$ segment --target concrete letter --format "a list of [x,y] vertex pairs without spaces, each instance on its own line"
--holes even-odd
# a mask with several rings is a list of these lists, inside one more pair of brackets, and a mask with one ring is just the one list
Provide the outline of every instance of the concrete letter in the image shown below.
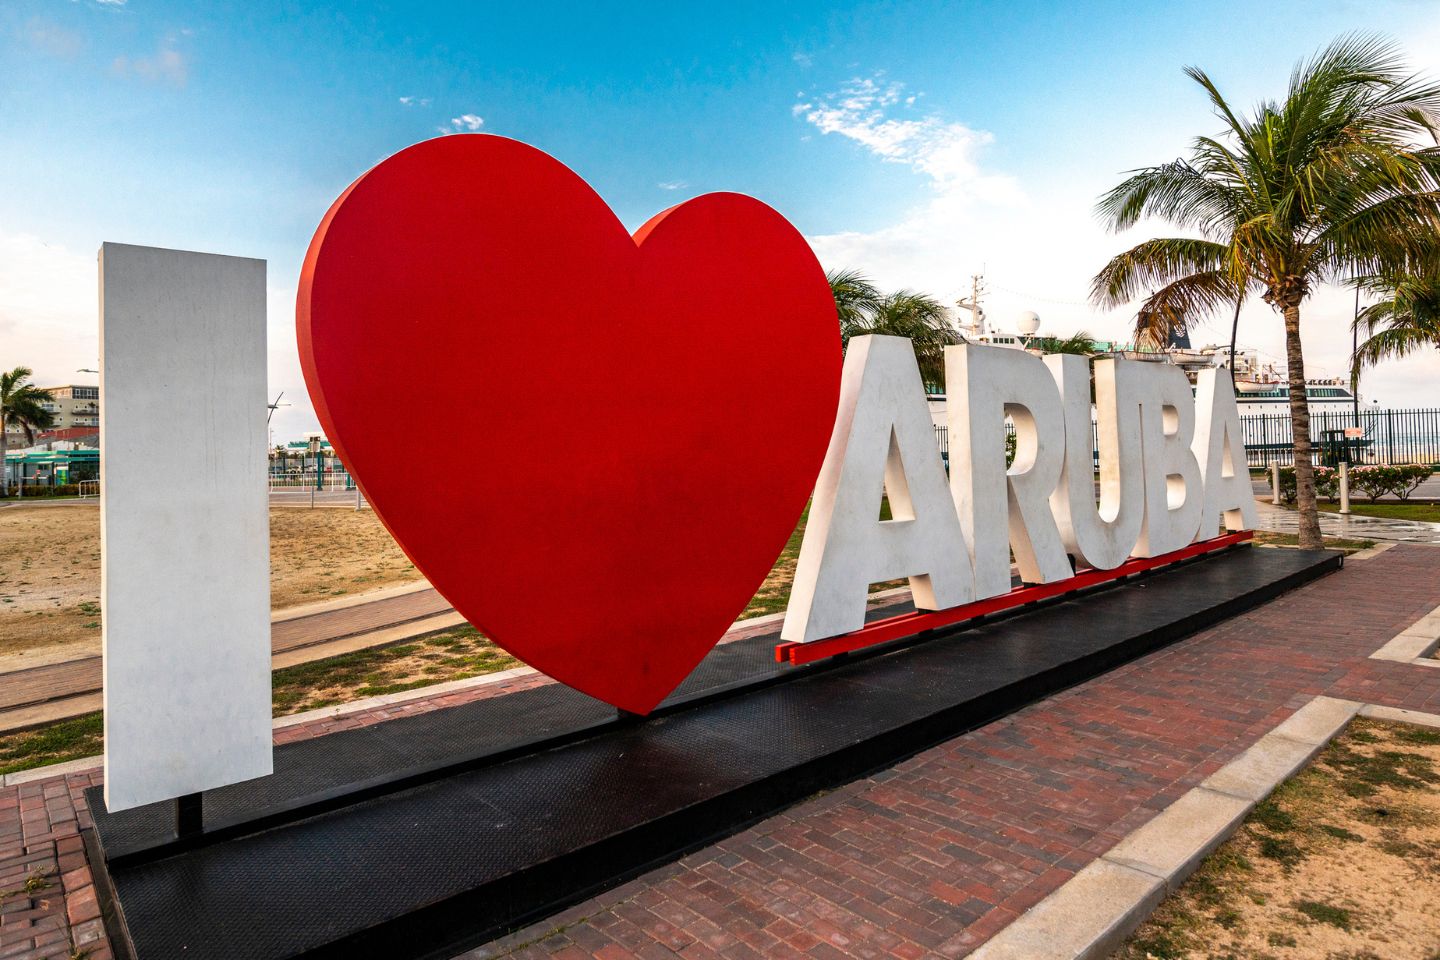
[[1202,470],[1205,504],[1197,539],[1207,539],[1217,535],[1217,525],[1228,531],[1251,529],[1257,525],[1258,517],[1245,454],[1237,405],[1230,370],[1212,369],[1199,371],[1196,389],[1197,422],[1193,450]]
[[1066,459],[1059,485],[1049,499],[1065,548],[1080,562],[1097,569],[1114,569],[1127,560],[1136,544],[1144,514],[1144,479],[1140,432],[1140,407],[1136,401],[1120,404],[1116,389],[1116,365],[1139,362],[1103,358],[1093,364],[1098,428],[1100,495],[1098,507],[1095,499],[1090,390],[1090,362],[1077,355],[1054,355],[1043,358],[1059,386],[1065,411]]
[[1161,362],[1137,362],[1116,367],[1117,393],[1120,404],[1137,402],[1140,406],[1145,496],[1144,518],[1134,555],[1150,558],[1177,550],[1194,541],[1204,505],[1199,464],[1191,447],[1195,425],[1195,406],[1188,379],[1179,367]]
[[[958,507],[962,529],[972,550],[978,600],[1010,591],[1009,552],[1013,550],[1022,580],[1028,583],[1054,582],[1073,576],[1049,502],[1064,467],[1065,423],[1058,390],[1043,361],[1023,351],[968,345],[945,347],[951,488]],[[1005,461],[1005,416],[1014,423],[1017,443],[1014,461],[1007,472]]]
[[271,773],[271,668],[266,439],[266,302],[264,261],[107,243],[101,248],[101,523],[106,806],[112,812],[214,788]]
[[[884,336],[862,336],[850,340],[843,371],[839,409],[829,450],[817,483],[781,637],[791,642],[809,642],[853,631],[863,626],[868,585],[908,576],[916,608],[932,610],[956,606],[975,599],[970,563],[945,477],[910,340]],[[883,493],[888,493],[893,520],[878,520]]]

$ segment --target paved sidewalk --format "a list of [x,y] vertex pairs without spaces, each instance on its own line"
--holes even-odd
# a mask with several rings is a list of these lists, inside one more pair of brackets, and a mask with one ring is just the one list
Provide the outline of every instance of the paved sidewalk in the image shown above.
[[[271,635],[276,667],[293,665],[465,623],[448,602],[432,588],[421,584],[419,589],[390,589],[367,601],[359,596],[291,611],[278,611],[272,618]],[[92,656],[0,672],[0,732],[78,715],[101,708],[102,656]]]
[[[1440,544],[1440,524],[1434,523],[1355,515],[1345,516],[1321,511],[1319,517],[1322,534],[1327,537],[1335,537],[1356,540],[1369,540],[1433,544]],[[1274,505],[1267,499],[1258,502],[1259,514],[1258,530],[1295,534],[1298,530],[1298,514],[1293,510]]]
[[[499,956],[526,958],[779,958],[958,957],[967,954],[1318,694],[1440,713],[1440,672],[1368,656],[1440,604],[1440,550],[1401,544],[1210,630],[763,822],[465,957],[469,960]],[[93,889],[75,834],[89,820],[79,793],[99,772],[79,772],[0,789],[0,890],[11,889],[34,869],[55,877],[51,890],[7,899],[0,909],[0,953],[19,942],[22,957],[67,957],[74,944],[91,947],[94,960],[111,956],[94,920]],[[276,731],[287,740],[385,720],[386,709],[315,721]],[[410,702],[405,710],[442,708],[445,703]],[[516,679],[525,686],[546,681],[534,675]]]

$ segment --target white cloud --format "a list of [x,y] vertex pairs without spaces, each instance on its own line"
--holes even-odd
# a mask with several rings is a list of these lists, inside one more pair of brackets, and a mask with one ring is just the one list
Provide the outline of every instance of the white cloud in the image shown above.
[[432,99],[427,97],[423,98],[414,96],[403,96],[398,98],[400,104],[408,107],[411,106],[427,107],[431,104]]
[[[1100,312],[1087,303],[1090,279],[1108,258],[1145,238],[1174,232],[1166,225],[1148,221],[1118,236],[1106,232],[1092,216],[1095,198],[1114,183],[1081,180],[1061,174],[1053,183],[1026,184],[987,165],[986,152],[994,136],[917,106],[923,98],[881,74],[850,80],[833,93],[800,97],[793,114],[826,136],[834,134],[857,145],[880,162],[901,166],[926,179],[929,196],[911,208],[897,210],[891,222],[874,230],[812,235],[807,238],[826,268],[855,268],[888,290],[907,286],[935,295],[948,304],[969,291],[970,274],[984,271],[991,292],[985,300],[990,323],[1010,329],[1020,311],[1033,310],[1042,316],[1042,333],[1068,334],[1082,329],[1101,339],[1128,340],[1135,306]],[[1353,293],[1340,287],[1317,289],[1301,310],[1309,377],[1348,375]],[[1387,363],[1363,376],[1362,394],[1395,407],[1436,405],[1435,383],[1440,382],[1440,351]],[[1241,311],[1238,341],[1273,360],[1285,357],[1283,327],[1278,314],[1258,300]],[[1192,331],[1193,344],[1229,343],[1230,316],[1216,316]]]
[[[98,271],[95,253],[78,253],[30,234],[0,233],[0,370],[24,365],[34,369],[34,380],[41,386],[95,382],[95,375],[78,373],[79,368],[97,368],[99,355],[98,318]],[[319,427],[300,370],[294,329],[295,289],[267,289],[268,373],[268,400],[283,390],[286,406],[277,410],[270,424],[277,442],[291,440]]]
[[813,64],[814,60],[813,55],[802,51],[798,51],[792,55],[792,61],[798,65],[803,69],[809,69]]
[[689,184],[683,180],[672,180],[658,183],[657,187],[662,190],[669,191],[673,191],[685,188]]
[[[136,58],[117,56],[112,63],[112,71],[118,76],[134,76],[152,83],[166,83],[183,88],[188,83],[189,57],[176,48],[174,38],[166,38],[152,56]],[[188,36],[190,31],[180,31]]]
[[466,113],[456,117],[452,118],[449,125],[437,128],[441,134],[448,134],[462,132],[476,132],[484,125],[484,120],[478,115],[471,113]]
[[829,138],[832,134],[854,143],[882,162],[905,167],[927,181],[929,197],[913,209],[898,211],[893,223],[872,231],[847,231],[808,238],[822,261],[829,268],[847,267],[861,270],[883,286],[917,288],[951,301],[960,293],[970,274],[995,259],[1000,232],[1009,232],[1031,212],[1031,202],[1014,178],[985,168],[983,154],[994,138],[989,132],[917,108],[920,97],[900,83],[879,74],[851,79],[836,91],[812,97],[802,95],[792,112]]
[[116,8],[125,6],[128,0],[95,0],[96,4],[105,7],[109,7]]
[[89,375],[76,374],[78,368],[95,368],[98,355],[97,264],[95,256],[76,253],[32,235],[0,233],[0,369],[24,365],[34,369],[36,382],[45,385],[90,382]]
[[885,161],[909,165],[928,176],[938,190],[946,191],[979,181],[982,176],[977,160],[980,150],[994,141],[991,134],[933,115],[910,115],[920,95],[907,92],[904,85],[879,75],[851,79],[836,92],[793,106],[793,112],[826,134],[837,134],[855,141]]
[[25,40],[34,48],[56,57],[68,60],[74,59],[81,51],[84,45],[84,40],[79,34],[68,30],[54,23],[37,16],[28,20],[22,32]]

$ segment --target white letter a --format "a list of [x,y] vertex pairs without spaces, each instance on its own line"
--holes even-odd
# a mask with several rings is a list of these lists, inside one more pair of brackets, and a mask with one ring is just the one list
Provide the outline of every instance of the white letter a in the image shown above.
[[[851,632],[863,626],[869,584],[908,576],[917,609],[943,609],[969,602],[975,596],[971,563],[937,446],[912,345],[907,338],[865,335],[850,340],[844,365],[839,409],[829,450],[816,486],[781,637],[790,642],[808,642]],[[893,520],[879,521],[881,498],[888,493]]]

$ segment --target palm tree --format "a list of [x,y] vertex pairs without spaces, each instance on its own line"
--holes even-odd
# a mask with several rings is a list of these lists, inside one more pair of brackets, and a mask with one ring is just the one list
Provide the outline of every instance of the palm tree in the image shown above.
[[1397,359],[1427,348],[1440,348],[1440,273],[1420,273],[1388,278],[1374,278],[1361,284],[1375,292],[1388,293],[1388,297],[1372,304],[1359,313],[1354,325],[1368,338],[1359,344],[1353,359],[1351,375],[1352,385],[1356,387],[1363,367],[1375,365],[1387,359]]
[[1196,137],[1189,158],[1138,170],[1101,198],[1097,210],[1115,231],[1132,227],[1144,217],[1157,217],[1198,235],[1147,240],[1112,259],[1093,280],[1091,297],[1098,305],[1113,307],[1146,296],[1141,315],[1158,324],[1175,324],[1232,306],[1242,297],[1256,292],[1284,318],[1301,547],[1321,547],[1315,491],[1301,338],[1301,306],[1318,284],[1385,272],[1422,254],[1440,224],[1440,148],[1416,145],[1423,135],[1433,145],[1440,120],[1440,87],[1407,72],[1394,44],[1358,35],[1340,39],[1294,69],[1285,100],[1261,102],[1250,117],[1238,116],[1205,72],[1191,66],[1185,72],[1203,88],[1226,130],[1220,137]]
[[848,339],[858,331],[862,331],[869,326],[869,319],[882,299],[882,295],[872,282],[855,270],[833,270],[826,273],[837,309],[843,343],[848,343]]
[[7,372],[0,373],[0,496],[8,495],[8,485],[4,465],[7,446],[6,428],[18,425],[28,442],[33,442],[35,431],[49,428],[54,423],[54,415],[43,405],[51,399],[49,394],[28,382],[33,373],[30,368],[19,366]]
[[1100,352],[1098,342],[1086,332],[1082,330],[1067,337],[1044,336],[1031,339],[1026,346],[1031,349],[1047,354],[1071,354],[1085,356],[1092,356]]
[[850,337],[871,334],[905,337],[911,340],[923,378],[927,384],[937,384],[943,381],[943,350],[945,346],[961,343],[963,339],[951,325],[946,307],[933,297],[907,289],[884,295],[867,279],[855,271],[832,271],[827,274],[839,314],[842,344],[847,346]]

